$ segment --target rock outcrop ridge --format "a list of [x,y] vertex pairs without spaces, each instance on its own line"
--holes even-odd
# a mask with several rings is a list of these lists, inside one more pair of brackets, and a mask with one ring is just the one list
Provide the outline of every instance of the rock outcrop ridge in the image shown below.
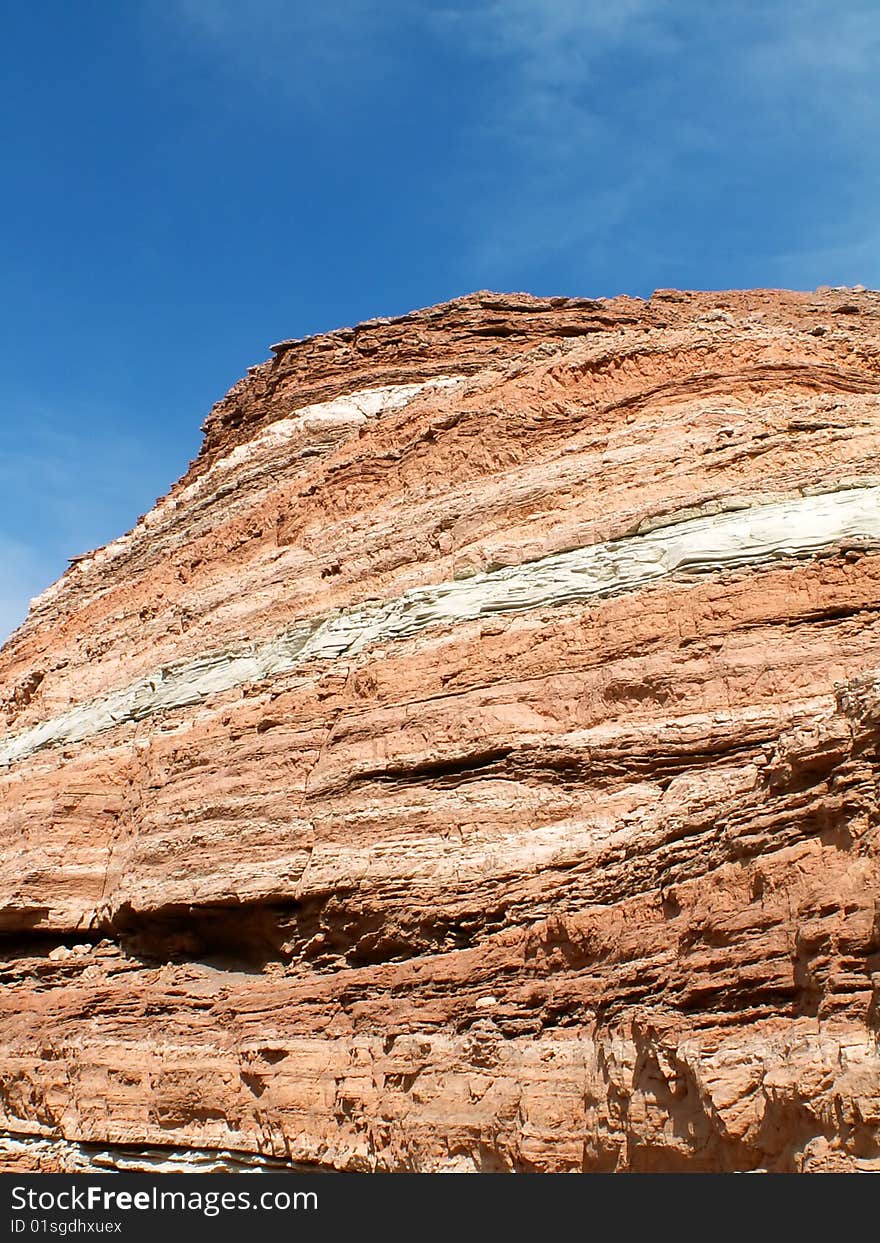
[[130,533],[74,560],[0,652],[0,1169],[639,1170],[868,1170],[880,1168],[880,872],[878,865],[880,522],[880,294],[859,289],[686,293],[597,300],[478,294],[397,319],[278,345],[208,416],[200,457]]

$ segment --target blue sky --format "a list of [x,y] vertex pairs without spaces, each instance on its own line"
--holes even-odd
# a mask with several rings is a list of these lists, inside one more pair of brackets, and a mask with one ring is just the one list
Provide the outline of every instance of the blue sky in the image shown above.
[[278,340],[426,305],[482,287],[577,295],[649,294],[657,286],[704,288],[880,283],[880,7],[876,0],[613,0],[322,0],[321,5],[289,0],[49,0],[32,6],[4,0],[0,114],[3,184],[0,200],[0,424],[0,638],[23,619],[29,598],[62,573],[68,558],[124,532],[171,485],[198,450],[200,424],[213,402]]

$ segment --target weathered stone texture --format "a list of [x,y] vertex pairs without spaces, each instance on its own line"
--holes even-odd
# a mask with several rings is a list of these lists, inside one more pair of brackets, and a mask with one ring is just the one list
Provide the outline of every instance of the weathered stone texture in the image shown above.
[[0,654],[0,1169],[296,1167],[374,1170],[855,1170],[880,1168],[880,868],[878,864],[880,521],[880,294],[858,290],[657,293],[647,302],[479,294],[404,317],[277,346],[210,414],[198,460],[130,534],[80,559],[43,595]]

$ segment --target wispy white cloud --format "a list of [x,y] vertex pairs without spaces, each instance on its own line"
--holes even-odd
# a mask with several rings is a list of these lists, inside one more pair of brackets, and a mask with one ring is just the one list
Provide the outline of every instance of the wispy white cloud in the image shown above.
[[[433,15],[438,37],[455,40],[464,53],[504,68],[493,106],[481,122],[487,138],[515,152],[520,182],[480,241],[480,257],[495,268],[569,252],[577,263],[611,245],[624,249],[633,231],[649,234],[653,190],[677,184],[682,209],[700,182],[722,195],[729,180],[732,193],[763,203],[769,234],[776,207],[759,178],[771,178],[775,163],[800,158],[805,182],[811,165],[834,164],[849,182],[831,193],[837,208],[826,224],[815,213],[802,225],[791,209],[786,251],[763,256],[766,269],[784,271],[794,280],[826,263],[861,262],[880,284],[874,188],[880,173],[876,144],[880,115],[876,78],[880,47],[880,10],[874,0],[844,0],[832,9],[822,0],[794,0],[784,5],[757,6],[745,1],[714,7],[697,0],[625,0],[612,6],[593,0],[486,0],[476,4],[449,5]],[[829,194],[830,186],[815,185],[816,201]],[[735,184],[751,171],[752,181],[743,189]]]
[[[458,192],[456,209],[464,235],[460,267],[478,280],[507,285],[546,266],[555,277],[567,257],[575,284],[629,245],[686,258],[689,229],[719,237],[716,255],[695,255],[695,264],[724,260],[725,235],[746,278],[806,279],[835,255],[866,256],[865,283],[880,283],[880,260],[869,243],[880,170],[876,148],[880,101],[875,82],[880,49],[880,9],[875,0],[796,0],[764,5],[738,0],[715,6],[702,0],[428,0],[416,6],[397,0],[327,0],[320,6],[291,5],[285,0],[176,0],[171,10],[184,31],[240,76],[291,93],[317,114],[368,114],[371,94],[396,56],[414,56],[425,66],[424,95],[471,92],[476,102],[447,133],[444,157]],[[451,88],[431,67],[442,61],[456,67]],[[371,124],[372,141],[382,143],[381,116]],[[752,245],[752,264],[732,249]],[[806,193],[796,198],[793,164]],[[834,195],[837,209],[823,215],[822,204]],[[407,101],[417,115],[425,101]],[[828,180],[840,179],[836,196]]]
[[[649,0],[625,0],[613,5],[582,0],[487,0],[477,4],[448,6],[432,15],[436,37],[456,44],[463,55],[491,65],[497,85],[490,105],[476,123],[476,142],[516,170],[516,191],[511,195],[508,177],[488,220],[483,202],[475,213],[470,262],[487,273],[489,283],[508,284],[512,272],[570,259],[573,285],[584,280],[584,273],[607,264],[607,249],[615,244],[650,186],[669,165],[671,151],[686,145],[699,130],[694,120],[683,116],[661,144],[647,141],[659,100],[648,101],[645,77],[683,52],[683,35],[666,18],[666,7]],[[653,92],[668,93],[668,85],[654,81]]]

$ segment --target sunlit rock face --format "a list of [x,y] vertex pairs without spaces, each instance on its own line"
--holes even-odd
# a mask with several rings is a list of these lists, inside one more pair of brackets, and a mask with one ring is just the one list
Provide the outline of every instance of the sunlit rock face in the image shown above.
[[0,654],[0,1169],[559,1171],[868,1170],[880,1167],[880,874],[877,837],[880,724],[880,294],[836,288],[811,294],[763,291],[588,300],[480,294],[406,316],[277,346],[208,416],[200,457],[131,532],[80,559],[40,598]]

